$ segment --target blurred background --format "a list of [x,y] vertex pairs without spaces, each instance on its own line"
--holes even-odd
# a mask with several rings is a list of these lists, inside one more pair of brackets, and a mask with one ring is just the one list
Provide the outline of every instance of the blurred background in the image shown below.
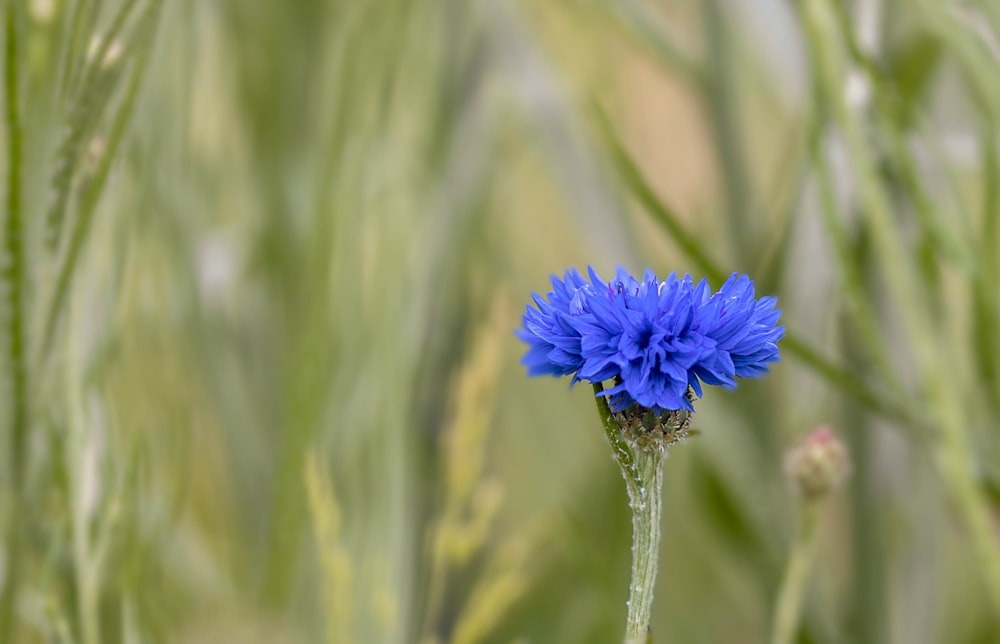
[[513,0],[467,1],[9,0],[3,4],[2,249],[2,532],[0,642],[505,642],[619,642],[624,626],[631,529],[623,481],[611,457],[588,388],[525,377],[514,332],[529,297],[568,267],[689,272],[718,286],[732,270],[752,275],[759,295],[777,294],[788,334],[769,377],[705,393],[694,421],[702,435],[672,450],[666,466],[663,540],[653,622],[657,642],[765,642],[798,508],[781,463],[787,447],[819,424],[829,425],[846,440],[854,463],[848,484],[826,507],[798,641],[879,643],[996,642],[1000,628],[1000,470],[997,419],[1000,412],[1000,5],[990,0]]

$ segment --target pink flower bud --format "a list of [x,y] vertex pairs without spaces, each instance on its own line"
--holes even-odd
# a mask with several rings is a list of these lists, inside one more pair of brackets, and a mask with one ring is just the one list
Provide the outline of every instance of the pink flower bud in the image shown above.
[[814,500],[824,497],[839,487],[843,482],[850,469],[848,454],[842,442],[832,430],[825,426],[820,426],[811,432],[797,445],[787,452],[785,462],[786,473],[807,500]]

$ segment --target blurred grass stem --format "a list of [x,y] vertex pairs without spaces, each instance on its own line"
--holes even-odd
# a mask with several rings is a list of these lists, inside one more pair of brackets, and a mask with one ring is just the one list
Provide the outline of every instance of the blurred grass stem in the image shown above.
[[[728,275],[715,260],[710,257],[698,242],[694,234],[687,230],[674,210],[659,197],[615,133],[606,114],[597,109],[596,116],[609,151],[621,179],[644,209],[664,228],[686,256],[713,282],[722,283]],[[782,349],[802,362],[833,387],[838,389],[872,411],[900,424],[916,426],[920,421],[914,410],[893,396],[882,393],[877,394],[856,378],[854,373],[843,365],[836,364],[825,357],[805,339],[789,328],[782,342]]]
[[22,557],[20,556],[23,528],[20,509],[24,506],[26,441],[28,423],[27,380],[25,361],[24,320],[26,308],[23,301],[24,262],[21,188],[22,154],[22,133],[20,113],[17,3],[7,3],[5,21],[5,63],[4,70],[8,181],[4,233],[4,261],[3,280],[6,293],[6,327],[7,342],[5,360],[12,397],[9,409],[8,428],[10,439],[10,478],[5,516],[7,537],[6,562],[3,591],[0,597],[0,641],[11,641]]
[[734,52],[720,0],[706,0],[701,3],[705,41],[713,44],[707,48],[707,72],[701,76],[704,101],[711,120],[711,126],[724,185],[725,204],[733,256],[740,266],[749,264],[748,251],[752,237],[749,222],[753,220],[754,203],[746,168],[743,141],[737,109],[738,102],[738,88],[735,82],[736,74],[733,68]]
[[817,500],[806,500],[801,510],[792,547],[789,555],[775,608],[771,644],[791,644],[795,639],[799,624],[799,618],[805,594],[808,579],[812,564],[817,532],[820,504]]
[[872,153],[860,112],[848,104],[845,89],[848,72],[845,62],[847,52],[841,46],[845,39],[832,4],[826,0],[808,0],[799,3],[805,30],[813,47],[815,70],[823,97],[832,107],[832,114],[845,142],[850,165],[854,172],[865,222],[871,233],[876,253],[881,260],[889,292],[895,297],[903,326],[915,355],[926,399],[938,428],[933,452],[938,471],[964,521],[980,563],[995,617],[1000,615],[1000,544],[993,533],[987,496],[975,483],[961,408],[953,380],[937,366],[947,362],[947,356],[936,353],[940,343],[929,320],[920,284],[900,239],[898,222],[894,220],[889,198],[880,182],[878,165]]
[[132,70],[120,105],[113,121],[106,148],[94,177],[83,192],[81,205],[73,221],[68,246],[59,266],[52,295],[46,311],[41,353],[42,360],[46,359],[52,348],[60,316],[64,311],[76,267],[90,231],[97,206],[109,177],[116,154],[127,131],[152,47],[148,45],[141,52]]

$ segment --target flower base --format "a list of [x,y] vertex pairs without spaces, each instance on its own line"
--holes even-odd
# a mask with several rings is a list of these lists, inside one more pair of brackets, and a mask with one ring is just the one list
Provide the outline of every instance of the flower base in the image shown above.
[[632,515],[632,569],[627,607],[625,644],[645,644],[651,641],[650,625],[652,604],[658,566],[662,502],[663,464],[670,445],[683,440],[690,434],[689,426],[693,413],[684,410],[656,412],[633,405],[620,412],[614,413],[609,408],[606,397],[600,395],[604,386],[599,383],[594,385],[597,403],[607,437],[626,483]]

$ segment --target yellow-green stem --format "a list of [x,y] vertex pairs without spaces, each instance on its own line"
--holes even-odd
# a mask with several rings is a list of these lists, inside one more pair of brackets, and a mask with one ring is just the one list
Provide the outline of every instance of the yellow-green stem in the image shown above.
[[28,421],[27,374],[25,359],[24,251],[21,190],[22,152],[22,136],[19,87],[20,83],[17,6],[14,2],[7,4],[5,16],[6,42],[4,72],[5,101],[4,106],[7,134],[7,192],[4,234],[3,258],[5,266],[0,277],[5,287],[6,339],[5,363],[12,394],[6,417],[10,439],[7,465],[9,473],[4,520],[7,540],[6,558],[7,568],[0,597],[0,641],[12,641],[22,562],[24,523],[21,514],[24,505]]
[[806,501],[800,514],[792,547],[788,558],[784,575],[775,607],[772,630],[772,644],[789,644],[794,641],[798,628],[800,615],[813,558],[813,553],[815,545],[820,504],[816,501]]
[[989,504],[970,469],[968,449],[959,428],[943,431],[934,455],[937,469],[966,525],[985,585],[987,594],[995,617],[1000,616],[1000,547]]
[[666,456],[666,450],[637,448],[635,452],[635,470],[639,475],[637,480],[631,482],[623,469],[629,489],[633,531],[632,546],[632,568],[627,607],[625,644],[644,644],[648,641],[651,610],[657,574],[662,500],[662,466]]

